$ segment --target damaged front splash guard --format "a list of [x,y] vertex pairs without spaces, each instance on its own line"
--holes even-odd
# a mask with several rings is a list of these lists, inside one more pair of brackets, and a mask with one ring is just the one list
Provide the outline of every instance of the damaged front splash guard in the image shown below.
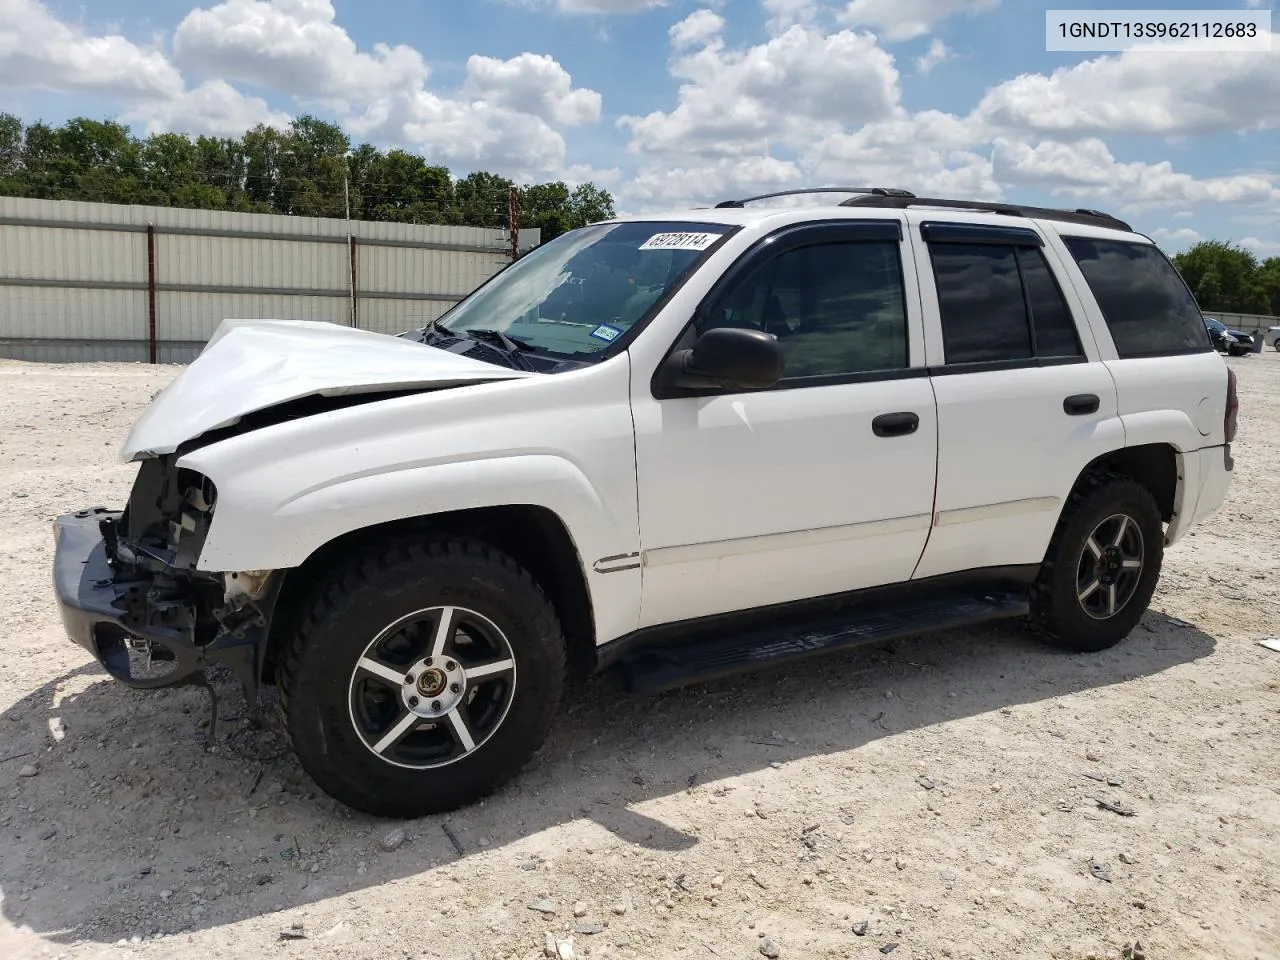
[[[226,666],[241,684],[253,723],[260,719],[260,684],[272,615],[283,577],[272,573],[228,574],[222,604],[207,610],[202,622],[194,580],[180,572],[170,570],[158,575],[115,568],[108,558],[108,549],[116,550],[119,514],[100,508],[60,517],[55,522],[56,547],[54,569],[55,591],[64,625],[70,638],[90,652],[114,679],[137,690],[200,684],[210,692],[213,711],[208,743],[214,743],[218,700],[205,672],[213,665]],[[131,653],[138,651],[148,654],[147,667],[156,661],[169,666],[159,677],[137,670]],[[213,638],[201,644],[198,629]]]

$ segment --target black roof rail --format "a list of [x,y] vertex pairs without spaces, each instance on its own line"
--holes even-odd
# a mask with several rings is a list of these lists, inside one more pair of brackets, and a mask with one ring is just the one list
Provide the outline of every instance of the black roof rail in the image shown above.
[[787,190],[744,198],[740,200],[728,200],[716,204],[716,208],[741,208],[750,202],[787,196],[821,193],[845,193],[862,194],[888,198],[911,198],[916,195],[908,191],[894,188],[878,187],[819,187]]
[[913,195],[905,197],[894,195],[865,195],[851,198],[842,202],[841,206],[859,206],[902,209],[918,206],[938,207],[979,211],[1081,224],[1133,232],[1132,227],[1127,223],[1102,211],[1081,208],[1073,210],[1047,208],[990,202],[918,197]]

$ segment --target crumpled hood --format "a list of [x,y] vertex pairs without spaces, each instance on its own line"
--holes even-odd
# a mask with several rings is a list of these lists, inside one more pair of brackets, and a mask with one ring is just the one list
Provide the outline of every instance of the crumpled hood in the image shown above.
[[123,461],[170,453],[185,441],[219,428],[230,426],[249,414],[309,396],[339,396],[420,388],[431,389],[539,375],[508,369],[404,339],[324,322],[280,320],[225,320],[197,358],[157,396],[129,433],[121,454]]

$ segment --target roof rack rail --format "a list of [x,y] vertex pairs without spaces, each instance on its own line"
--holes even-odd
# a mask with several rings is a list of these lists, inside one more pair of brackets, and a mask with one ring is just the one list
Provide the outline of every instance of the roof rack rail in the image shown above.
[[878,187],[819,187],[811,188],[786,190],[749,197],[738,200],[728,200],[716,204],[716,208],[741,208],[750,202],[787,196],[821,193],[845,193],[862,194],[888,198],[913,198],[915,195],[909,191],[894,188]]
[[1102,211],[1083,208],[1072,210],[1048,208],[989,202],[892,195],[865,195],[851,198],[842,202],[841,206],[856,207],[860,206],[902,209],[919,206],[926,206],[979,211],[1081,224],[1133,232],[1132,228],[1128,223]]

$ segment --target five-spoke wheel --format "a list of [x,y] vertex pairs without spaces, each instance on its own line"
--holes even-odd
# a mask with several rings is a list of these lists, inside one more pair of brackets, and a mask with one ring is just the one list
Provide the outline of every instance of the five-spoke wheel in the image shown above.
[[392,545],[357,557],[315,582],[311,603],[301,614],[278,669],[279,703],[283,725],[304,769],[329,794],[352,807],[381,816],[412,817],[447,811],[478,800],[515,776],[546,738],[558,709],[565,673],[565,645],[554,609],[535,579],[508,556],[485,544],[455,537]]
[[1119,514],[1108,518],[1098,525],[1087,539],[1079,561],[1077,576],[1078,596],[1081,606],[1090,617],[1101,620],[1116,616],[1132,598],[1141,580],[1144,542],[1140,526],[1127,515]]
[[1149,490],[1132,478],[1115,472],[1097,471],[1084,475],[1067,502],[1032,591],[1031,621],[1038,631],[1062,647],[1083,652],[1101,651],[1123,640],[1138,622],[1151,600],[1162,564],[1164,534],[1162,513]]
[[366,747],[387,762],[413,769],[427,769],[451,763],[481,747],[503,722],[513,700],[517,679],[516,661],[507,637],[491,620],[476,611],[460,607],[442,606],[416,611],[393,622],[372,640],[357,662],[350,681],[350,719]]

